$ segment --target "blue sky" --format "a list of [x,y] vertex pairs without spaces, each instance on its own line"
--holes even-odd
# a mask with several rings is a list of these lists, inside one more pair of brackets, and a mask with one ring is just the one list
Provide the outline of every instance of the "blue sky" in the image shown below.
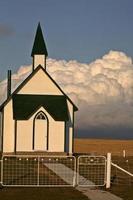
[[[34,38],[38,22],[42,23],[41,24],[48,51],[49,58],[60,60],[77,60],[77,62],[49,61],[48,59],[47,64],[51,62],[51,71],[54,67],[55,72],[56,81],[61,83],[61,86],[79,102],[79,111],[77,115],[77,127],[82,130],[81,136],[90,134],[90,137],[96,137],[98,136],[120,138],[133,138],[132,134],[133,130],[133,66],[131,58],[133,58],[133,0],[22,0],[0,0],[0,81],[6,78],[7,70],[11,69],[13,73],[17,72],[21,65],[29,65],[32,63],[31,54]],[[4,86],[5,82],[0,89],[0,98],[5,93]],[[64,74],[60,76],[62,73],[62,66],[66,67]],[[21,73],[25,67],[18,72],[18,78]],[[98,57],[102,59],[94,62]],[[58,73],[55,69],[58,65]],[[67,72],[69,70],[69,78]],[[88,64],[93,61],[91,65]]]
[[31,59],[30,55],[37,24],[40,20],[44,34],[49,54],[49,57],[57,59],[73,60],[74,59],[80,62],[88,63],[102,56],[110,50],[120,50],[132,57],[133,55],[133,0],[58,0],[25,0],[21,1],[15,0],[1,0],[0,3],[0,81],[6,76],[6,72],[10,67],[14,72],[18,69],[20,65],[31,64]]

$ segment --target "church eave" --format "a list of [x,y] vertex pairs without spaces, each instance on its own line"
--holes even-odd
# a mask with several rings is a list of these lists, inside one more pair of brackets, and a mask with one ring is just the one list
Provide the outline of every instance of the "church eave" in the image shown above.
[[50,115],[55,121],[68,121],[69,118],[68,111],[67,103],[66,98],[64,95],[40,95],[22,94],[17,94],[13,95],[13,118],[16,120],[26,120],[30,118],[39,108],[43,107]]

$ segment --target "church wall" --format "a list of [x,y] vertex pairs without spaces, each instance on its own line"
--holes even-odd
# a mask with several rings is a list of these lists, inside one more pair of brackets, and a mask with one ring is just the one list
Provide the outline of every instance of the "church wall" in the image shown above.
[[24,85],[24,87],[17,93],[20,94],[35,94],[46,95],[44,94],[51,95],[62,95],[61,91],[57,88],[57,87],[51,80],[45,72],[41,69]]
[[4,120],[3,135],[3,152],[14,152],[14,135],[15,125],[15,121],[13,119],[12,100],[10,100],[4,108]]
[[65,135],[64,133],[65,127],[65,123],[63,122],[55,121],[52,119],[50,120],[51,124],[49,127],[49,151],[52,152],[52,151],[55,152],[64,152],[64,139]]
[[16,151],[32,151],[32,147],[33,135],[33,120],[31,119],[27,120],[18,120],[17,123],[17,138],[16,147]]
[[17,123],[17,151],[35,151],[32,149],[33,145],[33,121],[35,116],[39,111],[43,111],[47,116],[49,121],[49,127],[48,144],[48,151],[53,152],[64,152],[64,122],[56,121],[48,114],[46,110],[42,107],[28,120],[18,120]]

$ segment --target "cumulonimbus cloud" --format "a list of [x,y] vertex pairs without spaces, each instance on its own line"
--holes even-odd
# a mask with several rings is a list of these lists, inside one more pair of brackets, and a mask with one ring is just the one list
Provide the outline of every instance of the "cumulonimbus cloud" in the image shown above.
[[[128,126],[133,128],[133,66],[132,59],[122,52],[116,51],[111,51],[100,59],[98,59],[93,62],[88,64],[82,63],[77,62],[76,60],[70,61],[50,59],[47,60],[47,70],[49,73],[56,81],[61,87],[75,103],[79,108],[79,110],[76,115],[76,127],[80,129],[86,129],[91,127],[122,126]],[[19,68],[17,73],[12,75],[13,84],[13,88],[17,87],[30,72],[31,74],[31,66],[23,66]],[[2,101],[5,92],[6,86],[6,79],[0,83],[0,97]]]

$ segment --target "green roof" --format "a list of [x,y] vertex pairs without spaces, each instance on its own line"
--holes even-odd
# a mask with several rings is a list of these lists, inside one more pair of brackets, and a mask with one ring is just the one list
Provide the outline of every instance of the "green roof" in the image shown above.
[[47,50],[43,36],[42,30],[39,22],[37,29],[34,42],[31,55],[33,57],[35,55],[43,55],[48,56],[48,54]]
[[13,118],[17,120],[26,120],[30,118],[40,107],[42,107],[51,115],[54,120],[59,121],[68,121],[69,117],[68,116],[68,110],[66,97],[62,95],[32,95],[14,94],[13,97]]

